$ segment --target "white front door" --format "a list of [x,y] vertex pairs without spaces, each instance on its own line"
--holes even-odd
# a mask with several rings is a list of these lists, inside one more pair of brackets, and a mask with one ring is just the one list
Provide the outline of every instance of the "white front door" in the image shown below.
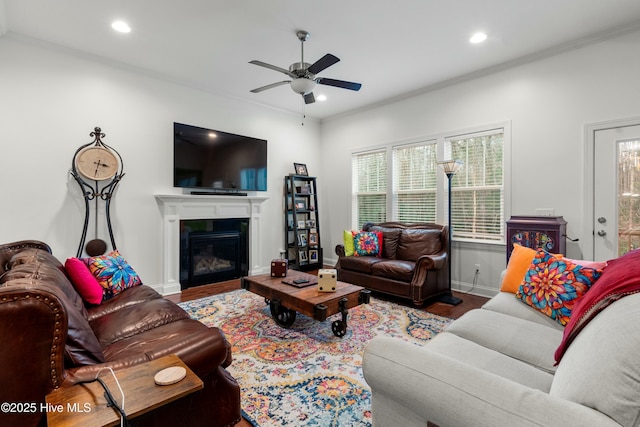
[[598,130],[594,134],[594,173],[593,234],[594,260],[604,261],[614,258],[640,246],[640,125],[634,125]]

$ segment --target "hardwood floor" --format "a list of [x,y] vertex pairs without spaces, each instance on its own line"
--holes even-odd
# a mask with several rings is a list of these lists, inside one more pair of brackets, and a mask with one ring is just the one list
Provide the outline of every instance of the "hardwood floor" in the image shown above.
[[[437,315],[453,318],[458,318],[469,310],[481,307],[489,299],[484,297],[475,295],[462,293],[454,291],[453,294],[462,299],[462,303],[455,306],[450,305],[439,302],[433,302],[426,305],[421,309]],[[183,302],[232,291],[240,288],[240,279],[235,279],[208,285],[204,285],[186,289],[180,294],[167,296],[166,298],[174,302]],[[382,299],[395,302],[409,307],[413,307],[411,303],[402,299],[395,298],[374,292],[372,296]],[[315,273],[311,270],[310,275]]]
[[[461,303],[455,306],[450,305],[439,302],[434,302],[426,305],[421,309],[437,315],[453,318],[458,318],[468,311],[482,306],[489,299],[480,296],[462,293],[453,291],[453,294],[457,297],[462,299]],[[167,296],[166,298],[174,302],[183,302],[223,293],[229,292],[241,288],[240,283],[240,278],[208,285],[204,285],[191,288],[185,290],[180,294]],[[381,294],[373,293],[374,297],[391,301],[407,306],[412,307],[412,303],[399,299],[391,298]],[[251,423],[243,418],[235,427],[251,427]],[[316,274],[317,272],[310,271],[309,274]]]

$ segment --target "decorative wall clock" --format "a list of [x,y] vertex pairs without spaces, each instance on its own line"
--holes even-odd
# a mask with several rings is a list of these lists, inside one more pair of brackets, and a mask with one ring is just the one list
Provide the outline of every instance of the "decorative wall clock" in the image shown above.
[[91,256],[103,255],[106,251],[107,245],[103,240],[98,238],[98,204],[99,200],[105,201],[105,215],[109,236],[113,250],[117,249],[114,238],[110,216],[110,204],[117,185],[124,175],[122,158],[115,149],[102,142],[105,136],[100,127],[95,127],[89,136],[94,137],[93,141],[78,148],[74,155],[70,172],[80,187],[85,201],[85,216],[82,234],[76,257],[81,257],[87,235],[90,213],[90,201],[95,201],[95,232],[94,239],[87,243],[85,249],[87,254]]

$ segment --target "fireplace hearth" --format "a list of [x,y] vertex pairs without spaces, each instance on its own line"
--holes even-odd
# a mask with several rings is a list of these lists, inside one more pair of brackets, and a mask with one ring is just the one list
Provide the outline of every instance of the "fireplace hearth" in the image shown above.
[[180,221],[180,282],[182,290],[199,285],[210,284],[241,277],[248,275],[248,237],[249,219],[218,219],[188,220]]

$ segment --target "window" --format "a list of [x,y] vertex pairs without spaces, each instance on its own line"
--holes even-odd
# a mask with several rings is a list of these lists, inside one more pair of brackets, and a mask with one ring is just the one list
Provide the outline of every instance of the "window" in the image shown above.
[[447,223],[447,177],[437,164],[438,158],[460,160],[465,163],[452,179],[452,217],[453,235],[454,239],[482,242],[504,242],[505,206],[505,149],[509,144],[510,125],[506,123],[462,134],[450,133],[401,145],[395,143],[379,149],[353,154],[352,163],[352,228],[359,229],[365,222],[382,222],[387,221]]
[[405,222],[436,222],[436,209],[437,167],[436,163],[437,157],[437,149],[436,140],[409,146],[393,147],[393,220]]
[[493,131],[447,138],[445,146],[446,151],[451,153],[449,158],[462,160],[464,164],[452,179],[452,211],[453,237],[476,240],[493,241],[504,241],[504,165],[503,161],[504,145],[504,129],[498,129]]
[[387,197],[387,164],[386,149],[375,151],[355,154],[352,159],[352,229],[360,229],[365,222],[385,222],[387,217],[386,213]]

